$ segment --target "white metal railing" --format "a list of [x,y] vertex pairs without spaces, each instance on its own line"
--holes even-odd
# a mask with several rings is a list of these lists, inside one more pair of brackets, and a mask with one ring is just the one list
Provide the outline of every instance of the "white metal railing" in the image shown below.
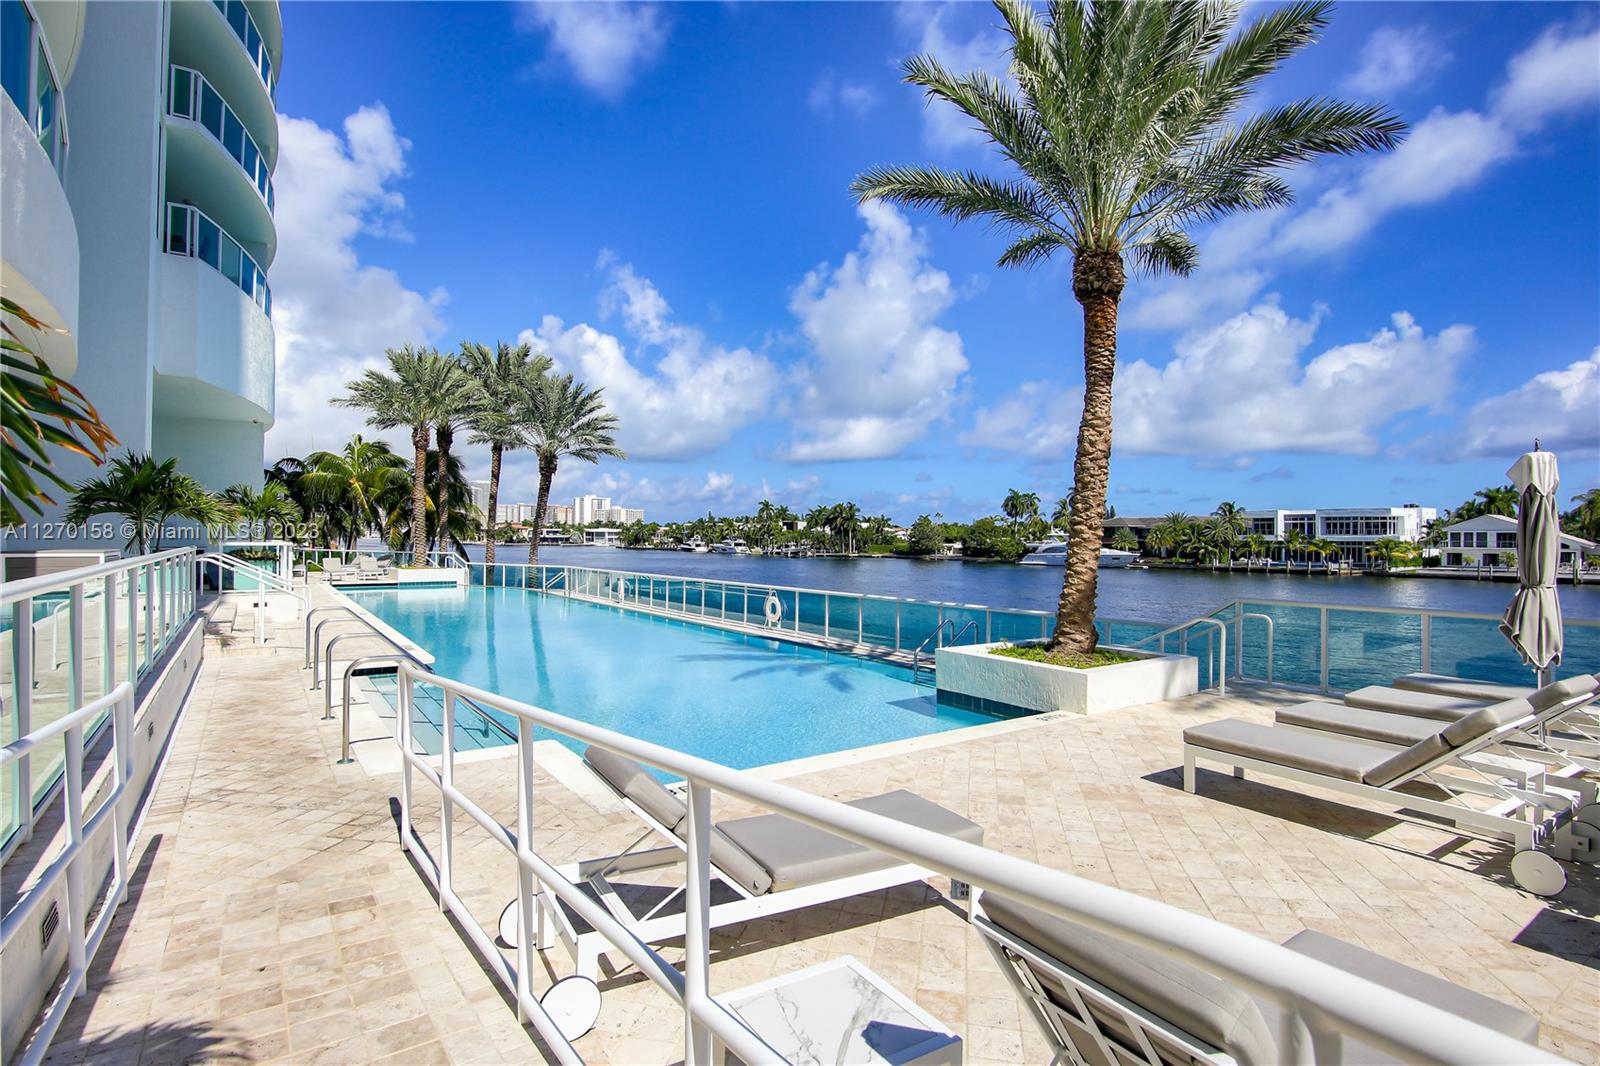
[[[196,549],[189,547],[110,561],[56,574],[6,583],[0,587],[0,609],[9,609],[9,670],[13,684],[3,712],[11,719],[7,733],[22,740],[41,726],[34,715],[39,706],[77,708],[84,692],[107,693],[122,681],[136,683],[152,668],[193,615],[197,602]],[[8,824],[0,825],[0,862],[31,836],[40,811],[59,783],[60,767],[37,765],[37,744],[9,764],[9,779],[0,782],[10,796]],[[70,645],[62,670],[41,669],[37,656],[35,604],[51,603],[49,618],[58,620],[63,609],[50,602],[64,596]],[[91,672],[84,642],[93,640],[99,654],[98,670]]]
[[[710,885],[711,798],[716,793],[742,800],[967,884],[1012,898],[1176,960],[1195,965],[1276,1004],[1281,1010],[1280,1048],[1289,1063],[1340,1062],[1343,1039],[1350,1036],[1404,1061],[1553,1063],[1564,1061],[1539,1049],[1316,960],[1179,908],[929,831],[466,685],[401,662],[398,668],[397,741],[401,754],[401,847],[412,854],[465,934],[515,999],[520,1020],[530,1020],[560,1062],[582,1061],[531,993],[536,936],[536,885],[542,885],[587,921],[683,1009],[686,1063],[710,1063],[714,1036],[748,1063],[782,1060],[713,997],[710,982]],[[686,932],[682,975],[535,851],[534,730],[543,728],[647,764],[687,780]],[[453,736],[456,700],[500,711],[516,720],[517,752],[516,827],[502,824],[456,784]],[[515,965],[509,963],[454,889],[454,824],[457,811],[471,818],[516,859],[518,944]],[[418,683],[443,689],[442,752],[436,759],[413,750],[410,711]],[[440,794],[437,859],[414,823],[413,785],[417,774]]]
[[1156,642],[1160,652],[1166,653],[1168,637],[1176,636],[1179,640],[1179,654],[1188,654],[1189,632],[1191,628],[1203,626],[1215,631],[1218,639],[1215,646],[1208,641],[1207,660],[1210,678],[1214,681],[1220,695],[1226,693],[1227,659],[1227,627],[1221,620],[1210,616],[1200,616],[1167,628],[1136,641],[1130,646],[1136,648]]
[[262,311],[270,317],[272,308],[270,288],[265,273],[243,246],[222,227],[195,206],[179,203],[167,203],[165,251],[169,254],[199,259],[220,273],[250,297]]
[[[202,575],[207,567],[214,568],[218,593],[224,591],[222,573],[227,572],[235,577],[236,590],[253,592],[253,640],[258,645],[267,643],[270,631],[268,617],[271,593],[290,595],[297,603],[297,616],[308,613],[309,605],[306,595],[295,586],[291,577],[277,574],[230,555],[219,552],[208,552],[199,556],[198,561]],[[237,590],[240,577],[252,581],[252,587],[247,590]]]
[[269,163],[244,124],[227,101],[198,70],[173,64],[169,75],[168,114],[194,122],[205,129],[234,159],[249,181],[257,188],[259,197],[271,213],[275,210],[275,198]]

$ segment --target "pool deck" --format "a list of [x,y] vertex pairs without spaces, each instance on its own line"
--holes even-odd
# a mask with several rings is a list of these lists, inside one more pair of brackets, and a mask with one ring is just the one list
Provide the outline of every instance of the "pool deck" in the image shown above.
[[[501,1063],[535,1060],[539,1048],[397,843],[397,774],[338,764],[339,723],[322,721],[322,693],[308,691],[299,622],[276,625],[274,648],[211,648],[134,855],[134,885],[47,1062]],[[809,760],[770,771],[802,789],[845,800],[906,786],[981,823],[993,848],[1189,909],[1276,941],[1312,926],[1539,1014],[1544,1045],[1577,1061],[1600,1061],[1595,1012],[1600,993],[1600,871],[1571,863],[1566,893],[1549,902],[1515,889],[1508,875],[1509,848],[1248,780],[1202,772],[1198,796],[1181,791],[1181,728],[1229,714],[1270,721],[1272,705],[1304,697],[1250,688],[1084,718],[1054,715],[1021,728],[975,730],[958,742],[873,750],[866,758]],[[713,992],[721,993],[841,955],[854,955],[965,1037],[968,1062],[1045,1061],[1049,1055],[940,879],[720,931],[714,937]],[[577,1047],[589,1062],[653,1063],[682,1059],[680,1010],[634,972],[606,978],[600,1023]],[[589,790],[581,796],[541,767],[536,849],[555,862],[619,850],[636,834],[636,822]],[[488,928],[514,890],[511,858],[465,818],[457,820],[456,889]],[[514,820],[511,762],[487,758],[460,766],[456,782],[505,821]],[[420,787],[417,820],[425,839],[437,839],[437,806]],[[573,969],[558,948],[535,979],[541,986]],[[744,812],[719,805],[717,818]]]

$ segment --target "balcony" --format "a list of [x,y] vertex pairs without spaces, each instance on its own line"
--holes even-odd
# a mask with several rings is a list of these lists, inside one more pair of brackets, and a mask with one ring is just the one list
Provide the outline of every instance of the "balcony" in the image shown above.
[[5,293],[37,317],[67,332],[36,332],[16,322],[21,341],[59,373],[69,376],[77,366],[76,336],[79,299],[79,243],[72,211],[50,155],[34,134],[33,127],[7,94],[0,93],[0,167],[5,176],[5,196],[0,202],[0,251],[4,251],[0,274]]
[[248,52],[226,16],[215,3],[197,2],[171,4],[171,22],[168,60],[172,65],[203,73],[206,80],[227,105],[256,144],[270,171],[275,166],[278,147],[275,107],[271,90],[262,77],[258,63]]
[[164,123],[166,138],[165,201],[196,206],[228,233],[264,269],[275,257],[277,238],[272,211],[276,201],[268,163],[248,129],[207,78],[188,68],[173,67],[169,73],[169,100]]
[[227,151],[254,186],[269,212],[276,207],[269,163],[238,116],[202,74],[189,68],[173,66],[170,72],[168,114],[198,123]]

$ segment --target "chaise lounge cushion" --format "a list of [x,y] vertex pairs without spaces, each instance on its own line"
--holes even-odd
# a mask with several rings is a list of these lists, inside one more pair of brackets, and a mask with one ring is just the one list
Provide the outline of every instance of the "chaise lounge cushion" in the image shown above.
[[1529,1013],[1330,936],[1308,929],[1297,934],[1285,942],[1284,946],[1398,992],[1528,1043],[1537,1042],[1539,1018]]
[[[771,875],[771,891],[780,891],[885,869],[903,864],[899,858],[860,845],[777,813],[719,822],[718,829],[753,858]],[[912,792],[903,789],[851,802],[847,805],[894,819],[953,838],[982,844],[983,827]]]
[[1438,720],[1320,702],[1308,702],[1277,710],[1275,718],[1278,724],[1308,729],[1318,729],[1345,736],[1387,744],[1408,746],[1442,731],[1448,723]]
[[[1229,1053],[1241,1066],[1266,1066],[1280,1060],[1275,1040],[1259,1008],[1247,993],[1194,966],[989,892],[980,897],[984,915],[995,925],[1049,957],[1210,1046]],[[1035,976],[1048,981],[1053,995],[1062,995],[1055,980],[1035,970]]]
[[1394,686],[1398,688],[1477,700],[1485,703],[1530,697],[1535,691],[1533,687],[1507,685],[1431,673],[1413,673],[1395,679]]
[[1414,716],[1420,718],[1448,722],[1471,713],[1485,705],[1482,700],[1407,689],[1373,685],[1354,690],[1345,694],[1344,702],[1347,706]]
[[[687,806],[682,799],[668,791],[638,762],[591,745],[585,752],[584,759],[610,786],[683,840],[687,837]],[[716,868],[753,895],[761,895],[772,889],[772,878],[764,867],[714,826],[712,835],[710,860]]]
[[1406,749],[1352,738],[1282,729],[1241,719],[1225,719],[1184,729],[1185,743],[1225,753],[1304,770],[1359,783],[1373,769]]
[[1600,693],[1600,675],[1590,675],[1584,674],[1564,679],[1542,687],[1527,699],[1535,712],[1542,712],[1579,697],[1594,697]]
[[1479,740],[1496,729],[1533,714],[1533,707],[1528,699],[1516,699],[1486,706],[1448,725],[1441,733],[1442,738],[1452,747],[1461,747]]

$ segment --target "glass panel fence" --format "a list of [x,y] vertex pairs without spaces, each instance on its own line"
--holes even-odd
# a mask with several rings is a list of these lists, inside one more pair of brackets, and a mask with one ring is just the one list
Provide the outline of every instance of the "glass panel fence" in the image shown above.
[[1328,688],[1339,691],[1349,691],[1373,684],[1391,684],[1394,678],[1422,670],[1421,614],[1399,614],[1330,608],[1328,612]]
[[824,635],[826,611],[824,594],[811,592],[800,592],[794,594],[796,602],[796,623],[793,628],[798,632],[818,636]]
[[827,607],[827,635],[830,639],[854,643],[858,641],[858,626],[862,617],[862,600],[854,596],[842,596],[836,595],[830,597]]

